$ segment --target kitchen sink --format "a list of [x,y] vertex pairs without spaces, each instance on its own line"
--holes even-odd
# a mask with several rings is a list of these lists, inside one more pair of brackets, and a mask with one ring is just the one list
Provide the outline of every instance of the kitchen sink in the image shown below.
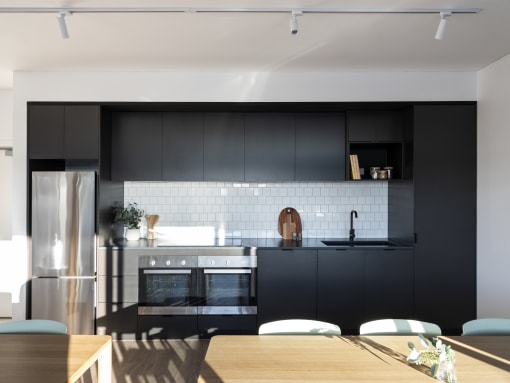
[[324,245],[328,246],[339,247],[384,247],[395,246],[395,244],[389,241],[381,240],[369,240],[365,241],[361,240],[348,241],[340,240],[324,240],[326,241],[321,241]]

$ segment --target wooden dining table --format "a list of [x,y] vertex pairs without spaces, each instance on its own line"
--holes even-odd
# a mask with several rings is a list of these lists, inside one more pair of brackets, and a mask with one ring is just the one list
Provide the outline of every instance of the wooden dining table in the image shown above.
[[[430,376],[430,367],[423,365],[409,364],[406,359],[409,353],[408,342],[413,342],[419,350],[423,348],[417,336],[379,336],[265,335],[231,336],[219,335],[211,339],[198,379],[198,383],[213,383],[316,382],[397,382],[430,383],[436,380]],[[510,337],[490,336],[462,337],[440,337],[444,343],[451,345],[456,355],[457,382],[461,383],[498,382],[510,382]]]
[[111,383],[112,375],[112,344],[111,337],[106,335],[64,335],[42,334],[0,334],[0,383],[72,383],[77,381],[93,364],[97,362],[98,383]]

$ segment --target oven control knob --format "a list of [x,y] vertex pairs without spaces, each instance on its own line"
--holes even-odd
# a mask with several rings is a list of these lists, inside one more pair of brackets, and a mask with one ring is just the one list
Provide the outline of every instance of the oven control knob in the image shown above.
[[210,262],[211,265],[214,265],[215,264],[215,260],[213,258]]
[[186,265],[186,261],[184,260],[182,260],[181,263],[182,266],[185,266]]
[[151,266],[155,266],[156,265],[156,261],[155,260],[151,260],[150,263]]
[[226,265],[230,265],[231,261],[230,263],[230,260],[226,260]]
[[166,263],[167,266],[170,266],[171,265],[171,261],[169,260],[167,260]]

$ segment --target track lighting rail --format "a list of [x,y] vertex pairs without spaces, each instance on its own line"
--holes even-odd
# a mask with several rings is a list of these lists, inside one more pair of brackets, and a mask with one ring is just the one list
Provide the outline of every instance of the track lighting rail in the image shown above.
[[410,14],[430,14],[443,12],[452,14],[469,13],[477,13],[481,11],[481,8],[221,8],[199,7],[75,7],[0,7],[0,13],[58,13],[62,11],[67,11],[73,13],[185,13],[189,12],[194,13],[290,13],[293,11],[298,11],[303,13],[318,14],[324,13],[337,14],[397,14],[401,13]]

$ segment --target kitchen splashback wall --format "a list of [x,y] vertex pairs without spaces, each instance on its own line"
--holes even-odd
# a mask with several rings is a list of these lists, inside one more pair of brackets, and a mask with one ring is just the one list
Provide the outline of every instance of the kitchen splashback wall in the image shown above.
[[[302,183],[298,182],[280,183],[172,182],[124,182],[125,203],[135,202],[148,214],[158,214],[160,217],[156,227],[160,237],[165,235],[165,227],[214,228],[215,237],[279,238],[277,222],[280,211],[286,207],[293,207],[299,212],[302,222],[304,238],[349,237],[350,211],[354,209],[358,212],[358,219],[354,220],[357,238],[378,238],[387,236],[387,181],[364,181],[359,182],[325,183]],[[145,233],[145,219],[142,219],[142,233]]]

